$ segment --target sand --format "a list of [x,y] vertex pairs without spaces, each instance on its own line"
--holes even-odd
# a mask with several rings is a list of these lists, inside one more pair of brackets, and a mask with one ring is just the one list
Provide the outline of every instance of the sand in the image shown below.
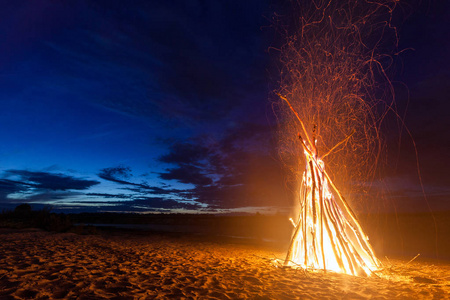
[[283,256],[283,252],[267,244],[254,244],[242,241],[189,235],[174,235],[150,233],[133,234],[122,232],[94,235],[78,235],[71,233],[51,233],[33,229],[16,230],[0,229],[0,299],[450,299],[450,264],[423,262],[419,258],[410,263],[406,260],[383,260],[386,268],[378,277],[362,278],[333,273],[311,272],[296,269],[276,267],[273,260]]

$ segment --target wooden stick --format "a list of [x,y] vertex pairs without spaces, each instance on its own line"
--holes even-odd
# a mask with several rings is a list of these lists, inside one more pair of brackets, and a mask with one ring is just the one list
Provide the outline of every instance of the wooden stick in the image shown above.
[[293,112],[300,123],[302,127],[303,131],[310,146],[313,147],[313,144],[310,139],[305,126],[303,122],[296,111],[292,106],[286,97],[285,97],[278,93],[277,95],[288,104],[292,112]]
[[308,255],[307,248],[307,239],[306,220],[308,205],[307,201],[308,193],[308,186],[306,189],[306,197],[304,198],[305,208],[304,206],[303,217],[303,224],[302,229],[303,235],[304,251],[305,255],[304,256],[304,265],[307,266],[307,259]]
[[295,243],[300,232],[301,227],[303,227],[299,224],[295,229],[294,233],[292,237],[291,241],[285,261],[285,265],[288,265],[288,262],[291,261],[292,261],[293,251],[293,244]]
[[[326,222],[325,220],[325,224],[332,248],[333,248],[333,253],[335,256],[337,262],[342,270],[345,270],[345,266],[343,264],[342,258],[339,256],[337,250],[336,252],[337,246],[334,242],[334,237],[330,227],[327,220]],[[327,215],[328,213],[329,218],[332,219],[329,212],[327,208],[325,207],[324,211]],[[330,222],[334,225],[332,226],[335,226],[333,222]],[[327,206],[327,203],[325,203],[325,206]]]
[[322,176],[319,175],[319,187],[320,215],[320,234],[321,232],[320,241],[321,245],[322,255],[323,268],[326,273],[325,253],[324,251],[323,240],[324,239],[323,232],[323,215],[324,205],[323,200],[324,202],[323,195],[323,180]]
[[357,227],[358,231],[358,235],[362,236],[364,243],[368,249],[368,251],[370,255],[374,261],[378,266],[378,261],[375,257],[374,252],[371,246],[366,240],[364,234],[363,236],[363,231],[358,221],[356,216],[353,211],[345,200],[341,193],[340,192],[333,183],[325,170],[323,170],[324,173],[328,181],[333,188],[336,192],[338,194],[339,198],[344,206],[344,207],[349,214],[352,219],[352,223]]
[[418,254],[412,259],[405,264],[405,266],[412,262],[413,261],[419,256],[420,256],[420,253]]
[[312,179],[312,191],[311,200],[313,223],[313,229],[312,242],[315,259],[318,263],[318,260],[316,248],[316,205],[315,201],[316,181],[316,173],[313,167],[313,165],[311,161],[309,162],[310,168],[310,175]]

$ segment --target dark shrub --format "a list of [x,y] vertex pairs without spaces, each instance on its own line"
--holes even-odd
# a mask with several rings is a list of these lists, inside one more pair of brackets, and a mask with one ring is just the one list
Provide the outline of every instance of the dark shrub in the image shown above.
[[26,203],[18,205],[15,209],[14,212],[17,217],[28,217],[31,215],[32,211],[32,209],[30,205]]

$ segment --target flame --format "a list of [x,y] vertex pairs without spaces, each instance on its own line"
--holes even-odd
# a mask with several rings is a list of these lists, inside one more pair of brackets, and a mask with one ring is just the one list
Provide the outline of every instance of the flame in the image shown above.
[[[306,170],[304,171],[300,190],[300,198],[301,206],[297,221],[291,220],[295,228],[285,262],[287,266],[299,267],[307,269],[319,269],[360,276],[370,276],[374,270],[379,269],[380,263],[375,256],[368,239],[350,208],[332,182],[325,170],[324,162],[302,142],[306,161]],[[334,197],[330,185],[338,196]],[[336,200],[340,201],[341,207]]]

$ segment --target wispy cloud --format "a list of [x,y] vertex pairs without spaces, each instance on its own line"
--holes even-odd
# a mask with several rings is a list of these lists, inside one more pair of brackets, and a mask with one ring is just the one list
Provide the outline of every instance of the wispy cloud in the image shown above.
[[20,182],[16,183],[30,186],[30,185],[38,189],[47,190],[51,190],[55,191],[60,190],[64,191],[69,190],[84,190],[89,188],[99,183],[98,181],[82,179],[58,173],[40,172],[36,172],[24,170],[8,170],[3,173],[7,177],[19,177]]
[[59,173],[53,173],[41,171],[17,170],[5,170],[0,181],[0,205],[25,202],[41,203],[50,204],[75,197],[79,197],[85,194],[81,191],[87,190],[92,187],[100,183],[99,181],[85,179]]

